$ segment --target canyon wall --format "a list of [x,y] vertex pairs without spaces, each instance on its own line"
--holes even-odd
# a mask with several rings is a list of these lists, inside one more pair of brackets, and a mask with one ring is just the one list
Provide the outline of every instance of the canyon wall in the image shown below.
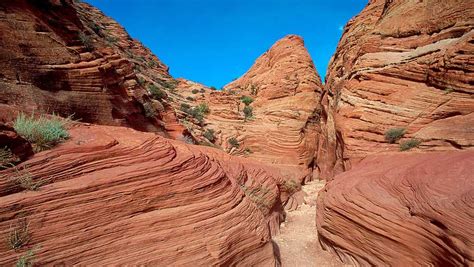
[[390,144],[384,140],[384,133],[391,128],[403,128],[407,131],[403,139],[414,138],[423,141],[418,148],[424,151],[455,150],[470,148],[474,145],[474,130],[472,126],[474,122],[474,69],[472,61],[473,53],[473,24],[474,12],[471,1],[465,0],[441,1],[434,0],[424,1],[396,1],[372,0],[362,12],[348,23],[329,66],[325,87],[328,95],[323,98],[324,105],[322,149],[317,158],[328,177],[348,169],[356,162],[370,154],[399,150],[397,144]]
[[19,1],[8,0],[0,2],[0,88],[0,103],[18,107],[24,111],[43,113],[54,113],[64,116],[71,116],[82,121],[102,124],[130,126],[143,131],[157,131],[166,136],[169,132],[184,130],[176,126],[172,108],[166,102],[166,96],[159,101],[152,99],[149,88],[152,84],[163,91],[170,91],[175,82],[168,73],[168,69],[163,63],[138,41],[131,38],[120,25],[86,3],[78,3],[71,1]]
[[[470,266],[474,264],[474,230],[472,223],[474,212],[474,177],[471,172],[473,166],[474,124],[474,12],[472,1],[462,0],[394,1],[372,0],[362,12],[347,24],[335,54],[330,63],[323,98],[321,146],[317,158],[317,163],[325,177],[335,177],[318,197],[317,226],[322,246],[333,252],[344,262],[359,265],[409,265]],[[400,140],[390,143],[383,136],[394,127],[404,129],[405,133]],[[410,151],[400,151],[407,140],[417,141]]]

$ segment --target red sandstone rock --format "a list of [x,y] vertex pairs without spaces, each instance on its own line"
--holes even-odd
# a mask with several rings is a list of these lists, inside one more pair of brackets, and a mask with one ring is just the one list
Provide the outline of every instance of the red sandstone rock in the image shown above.
[[473,114],[474,108],[474,71],[472,60],[474,53],[474,9],[471,1],[461,0],[445,1],[441,0],[425,1],[396,1],[372,0],[364,10],[347,24],[335,54],[331,60],[325,86],[327,95],[323,96],[323,127],[317,161],[325,178],[350,168],[353,163],[368,155],[381,152],[398,150],[398,144],[389,144],[384,139],[384,134],[388,129],[398,127],[406,128],[407,132],[404,138],[417,138],[423,141],[419,149],[426,151],[468,149],[474,146]]
[[[28,220],[31,239],[27,245],[16,251],[9,248],[7,242],[0,242],[0,265],[13,265],[19,256],[32,247],[36,252],[36,264],[41,265],[178,265],[182,266],[211,265],[227,266],[236,264],[250,266],[258,265],[271,266],[276,264],[271,237],[277,230],[285,197],[278,191],[283,189],[284,179],[277,169],[260,165],[246,159],[235,158],[215,149],[201,146],[190,146],[178,141],[167,140],[152,133],[142,133],[126,128],[107,126],[79,125],[70,129],[71,139],[53,149],[37,154],[19,168],[26,165],[34,181],[44,180],[49,182],[37,191],[26,191],[7,179],[0,179],[0,236],[4,239],[22,216]],[[0,172],[0,176],[8,177],[16,173],[11,169]]]
[[20,160],[25,160],[29,157],[33,155],[32,145],[26,140],[17,134],[14,128],[0,122],[0,150],[5,148],[9,150],[12,154],[12,156],[16,157]]
[[472,173],[474,158],[474,151],[457,152],[458,151],[445,152],[417,153],[401,153],[369,157],[363,160],[351,170],[337,176],[325,188],[318,197],[317,214],[317,226],[322,246],[332,251],[347,263],[380,266],[384,265],[403,266],[470,266],[474,264],[474,177]]

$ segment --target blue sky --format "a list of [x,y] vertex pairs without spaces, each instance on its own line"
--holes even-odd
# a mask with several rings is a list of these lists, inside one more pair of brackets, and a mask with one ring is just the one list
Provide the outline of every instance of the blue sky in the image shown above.
[[298,34],[304,38],[306,47],[310,53],[321,77],[324,78],[328,63],[335,50],[344,26],[348,20],[359,13],[367,5],[368,0],[194,0],[86,0],[120,23],[133,38],[137,38],[154,52],[162,62],[169,66],[171,75],[176,78],[181,77],[219,88],[245,73],[259,55],[263,53],[276,41],[288,34]]

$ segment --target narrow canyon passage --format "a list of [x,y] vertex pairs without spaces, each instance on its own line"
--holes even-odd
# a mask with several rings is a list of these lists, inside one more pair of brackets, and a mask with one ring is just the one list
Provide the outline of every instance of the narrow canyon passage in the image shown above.
[[343,266],[336,258],[327,251],[323,251],[318,242],[315,215],[316,217],[316,201],[319,191],[324,187],[325,181],[312,181],[302,187],[305,197],[306,204],[302,204],[297,210],[291,211],[287,211],[286,221],[281,226],[281,233],[277,236],[274,239],[279,249],[282,267],[291,267],[294,266],[302,267],[311,266]]

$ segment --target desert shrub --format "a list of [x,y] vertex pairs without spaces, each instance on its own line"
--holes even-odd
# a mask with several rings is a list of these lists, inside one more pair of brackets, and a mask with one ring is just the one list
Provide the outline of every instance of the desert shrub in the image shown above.
[[42,116],[36,118],[33,116],[26,116],[24,113],[19,114],[14,122],[14,127],[17,133],[34,145],[35,151],[41,151],[50,148],[64,140],[70,137],[66,129],[67,124],[70,122],[70,118],[65,119],[54,115],[49,118]]
[[212,129],[208,129],[204,132],[203,136],[207,139],[212,142],[215,140],[215,136],[214,135],[215,131]]
[[20,257],[17,262],[15,266],[18,267],[30,267],[34,266],[34,264],[35,254],[33,249],[28,249],[25,254],[21,256]]
[[145,80],[143,77],[138,77],[137,81],[139,85],[144,85],[146,81]]
[[256,204],[257,208],[261,210],[261,212],[265,213],[269,211],[271,209],[272,203],[271,197],[268,196],[272,193],[269,189],[264,187],[260,185],[253,187],[249,187],[245,185],[240,185],[241,188],[245,194],[252,202]]
[[254,100],[254,99],[248,96],[242,96],[241,99],[242,103],[243,103],[247,106],[251,104]]
[[166,93],[162,90],[153,84],[150,84],[148,87],[148,89],[153,99],[160,100],[166,97]]
[[152,118],[156,116],[157,115],[157,111],[156,110],[152,104],[148,102],[144,102],[146,103],[143,103],[144,113],[145,111],[145,116],[148,118]]
[[245,119],[249,119],[253,117],[253,108],[250,106],[245,106],[243,110],[245,117]]
[[248,155],[254,152],[249,148],[245,148],[244,151],[245,154]]
[[239,141],[234,137],[232,137],[228,139],[228,142],[232,148],[233,147],[238,148],[240,146]]
[[14,227],[10,226],[10,230],[8,238],[8,243],[10,248],[15,250],[20,248],[27,244],[30,241],[29,224],[26,219],[27,218],[20,218]]
[[216,87],[212,86],[211,85],[210,89],[216,91],[218,89]]
[[406,131],[405,128],[391,128],[385,132],[385,140],[390,143],[394,143],[400,139],[402,138]]
[[110,35],[106,35],[105,38],[106,41],[110,44],[114,44],[118,42],[119,40],[118,38]]
[[253,84],[251,84],[250,89],[252,95],[257,95],[258,93],[258,87]]
[[180,105],[180,109],[184,112],[189,113],[190,108],[191,108],[189,104],[185,103],[183,103]]
[[452,88],[445,88],[444,90],[444,94],[449,94],[453,92],[455,90]]
[[205,89],[203,88],[201,88],[200,91],[201,93],[205,93]]
[[0,170],[8,167],[18,162],[19,160],[19,158],[14,155],[8,147],[3,147],[5,148],[0,148]]
[[421,144],[421,140],[415,139],[412,138],[412,139],[407,140],[400,143],[400,151],[406,151],[418,146]]
[[294,180],[285,180],[282,185],[282,189],[290,194],[291,194],[300,190],[301,188],[301,184]]
[[189,96],[185,98],[190,101],[194,101],[196,100],[192,97]]
[[197,89],[193,89],[192,92],[192,94],[196,94],[200,91]]
[[92,38],[84,33],[85,32],[80,32],[79,35],[79,39],[86,49],[88,51],[92,51],[94,49],[93,42]]
[[208,103],[200,103],[197,107],[198,112],[204,114],[202,115],[206,115],[210,113],[210,110],[207,104]]
[[171,91],[174,91],[178,84],[179,83],[175,80],[162,80],[158,82],[165,88]]
[[17,167],[14,167],[15,172],[12,176],[8,177],[9,180],[24,189],[32,191],[37,191],[42,186],[48,183],[49,179],[43,179],[41,178],[36,180],[33,180],[33,176],[31,174],[28,170],[26,166],[21,169],[20,171]]
[[153,60],[151,60],[147,62],[148,67],[152,68],[157,66],[158,64]]

